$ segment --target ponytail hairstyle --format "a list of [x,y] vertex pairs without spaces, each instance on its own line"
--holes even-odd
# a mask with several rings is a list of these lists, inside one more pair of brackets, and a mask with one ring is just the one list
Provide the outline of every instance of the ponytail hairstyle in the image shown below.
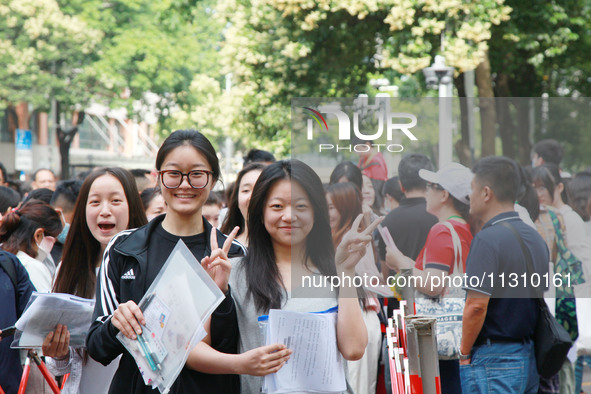
[[42,228],[47,236],[57,237],[62,230],[62,225],[59,214],[48,204],[39,200],[32,199],[19,208],[4,216],[0,228],[0,241],[2,244],[2,249],[11,253],[15,254],[21,251],[34,258],[39,254],[33,246],[35,242],[34,238],[34,234],[37,229]]
[[531,174],[524,166],[519,166],[520,186],[518,190],[517,199],[517,203],[524,207],[527,210],[530,217],[534,222],[538,219],[540,210],[540,206],[538,197],[537,193],[532,184]]

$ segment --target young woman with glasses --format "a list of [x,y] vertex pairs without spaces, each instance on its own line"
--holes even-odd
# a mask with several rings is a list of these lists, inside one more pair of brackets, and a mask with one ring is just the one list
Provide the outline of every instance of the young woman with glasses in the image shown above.
[[[93,321],[87,339],[88,353],[104,365],[123,353],[120,364],[111,384],[109,393],[142,393],[153,392],[150,386],[145,385],[141,373],[132,357],[115,336],[120,332],[132,340],[140,333],[145,322],[142,312],[137,305],[162,268],[179,239],[183,241],[225,294],[226,298],[214,312],[209,323],[211,334],[204,339],[212,348],[225,353],[235,353],[237,349],[238,333],[234,306],[227,283],[231,266],[227,257],[243,256],[243,247],[233,240],[237,229],[227,237],[210,225],[202,216],[202,207],[220,175],[218,159],[214,148],[206,137],[194,130],[180,130],[172,133],[163,143],[157,155],[156,168],[159,172],[159,185],[168,207],[166,214],[157,217],[145,226],[132,230],[124,231],[115,236],[105,251],[103,262],[97,283],[97,299]],[[170,390],[171,393],[189,393],[236,392],[238,384],[238,376],[208,375],[192,370],[185,366]]]

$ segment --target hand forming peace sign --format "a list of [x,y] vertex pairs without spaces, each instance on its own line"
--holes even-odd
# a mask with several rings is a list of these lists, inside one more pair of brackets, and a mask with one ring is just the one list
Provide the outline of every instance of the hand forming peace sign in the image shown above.
[[363,218],[363,214],[359,214],[353,223],[350,230],[344,235],[336,250],[335,259],[337,267],[337,270],[353,274],[355,267],[359,261],[364,255],[366,251],[367,244],[372,241],[372,234],[384,217],[380,217],[376,219],[363,231],[359,233],[359,227]]
[[226,239],[221,249],[217,241],[217,230],[214,226],[212,230],[210,239],[211,243],[211,255],[205,257],[200,261],[203,267],[218,286],[222,292],[226,293],[228,290],[228,283],[231,270],[231,264],[228,259],[228,253],[239,228],[237,225]]

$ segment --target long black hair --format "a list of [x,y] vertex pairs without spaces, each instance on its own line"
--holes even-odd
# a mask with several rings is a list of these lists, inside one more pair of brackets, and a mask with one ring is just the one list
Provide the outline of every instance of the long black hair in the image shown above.
[[223,234],[228,234],[237,226],[241,227],[237,235],[243,234],[244,230],[246,217],[245,219],[240,211],[239,204],[240,184],[244,176],[251,171],[262,171],[267,165],[259,162],[252,162],[254,163],[247,164],[238,174],[233,188],[229,198],[228,208],[226,216],[220,229]]
[[517,203],[524,207],[528,212],[531,219],[535,222],[539,216],[539,210],[540,206],[538,198],[537,193],[532,184],[531,174],[524,166],[519,166],[520,184],[518,191],[517,198]]
[[96,180],[105,175],[114,176],[122,186],[127,201],[129,222],[126,228],[136,228],[145,225],[147,221],[134,178],[129,171],[118,167],[107,167],[98,169],[90,173],[82,185],[75,205],[72,222],[63,249],[63,258],[60,269],[53,286],[53,292],[67,293],[86,298],[92,298],[95,293],[96,285],[96,268],[97,260],[100,256],[101,245],[89,229],[86,214],[86,208],[91,187]]
[[264,225],[264,211],[270,189],[278,182],[282,180],[290,180],[297,183],[305,190],[313,210],[314,224],[306,239],[305,256],[306,261],[310,260],[313,265],[323,276],[336,276],[336,271],[327,203],[321,181],[317,174],[306,164],[297,159],[279,161],[270,165],[263,170],[253,190],[248,210],[248,224],[250,239],[248,251],[244,259],[244,265],[247,284],[247,297],[253,297],[256,309],[260,312],[264,313],[273,308],[280,308],[287,297],[276,263],[276,259],[271,238]]

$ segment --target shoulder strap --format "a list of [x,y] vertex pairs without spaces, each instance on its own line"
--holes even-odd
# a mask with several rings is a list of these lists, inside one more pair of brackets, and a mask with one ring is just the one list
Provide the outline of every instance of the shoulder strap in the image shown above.
[[441,223],[446,226],[449,230],[451,234],[454,251],[455,260],[454,273],[463,273],[463,267],[462,248],[461,241],[457,232],[452,224],[448,220]]
[[554,228],[555,234],[556,244],[558,251],[561,255],[565,255],[568,249],[566,243],[560,222],[556,213],[549,209],[548,212],[552,222]]
[[18,305],[18,282],[16,269],[14,260],[10,258],[6,253],[0,252],[0,265],[4,270],[7,274],[12,282],[15,293],[15,297],[16,305]]
[[510,230],[514,235],[517,239],[519,243],[526,261],[527,272],[531,276],[534,271],[533,264],[530,252],[525,245],[521,236],[515,228],[511,224],[505,221],[499,223]]

